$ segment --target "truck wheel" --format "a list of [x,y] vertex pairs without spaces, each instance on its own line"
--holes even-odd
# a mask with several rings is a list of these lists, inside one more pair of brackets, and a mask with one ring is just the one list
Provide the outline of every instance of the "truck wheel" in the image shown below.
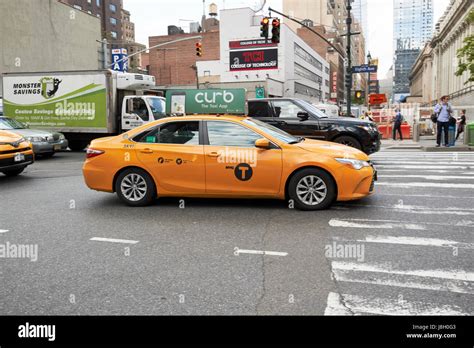
[[25,167],[24,167],[20,169],[10,170],[8,170],[2,171],[2,173],[9,177],[11,177],[16,176],[20,174],[24,171]]
[[291,179],[288,188],[288,195],[293,201],[297,209],[304,210],[320,210],[328,208],[336,198],[336,188],[333,178],[327,173],[322,170],[314,168],[308,168],[297,172]]
[[156,191],[154,182],[148,173],[138,168],[132,168],[126,170],[119,174],[115,183],[115,190],[119,198],[128,205],[133,206],[145,206],[151,204],[156,197]]
[[334,142],[348,146],[361,150],[361,145],[359,141],[353,137],[349,136],[340,136],[334,140]]
[[83,140],[70,140],[68,145],[71,150],[74,151],[83,151],[88,144],[89,143]]

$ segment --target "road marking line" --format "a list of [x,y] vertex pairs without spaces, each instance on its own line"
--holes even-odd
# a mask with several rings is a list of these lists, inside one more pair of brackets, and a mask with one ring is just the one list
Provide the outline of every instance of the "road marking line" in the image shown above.
[[117,243],[134,244],[138,243],[138,241],[130,240],[119,239],[107,238],[98,237],[94,237],[89,240],[93,241],[110,242]]
[[459,242],[451,240],[447,240],[435,238],[426,238],[406,236],[378,236],[368,235],[363,239],[347,239],[339,237],[333,237],[334,240],[346,242],[374,243],[387,244],[413,245],[422,246],[450,247],[452,248],[456,247],[464,249],[473,249],[474,245],[471,243]]
[[[380,171],[377,167],[377,171],[380,173],[391,172],[409,173],[414,172],[410,170],[398,169],[380,169]],[[453,172],[454,171],[446,170],[424,170],[421,172],[426,173],[448,173],[452,174]],[[472,172],[456,172],[457,175],[472,175]]]
[[448,212],[453,215],[459,215],[463,216],[468,215],[474,215],[474,209],[468,208],[447,207],[443,207],[442,210],[434,210],[429,207],[406,205],[395,205],[387,206],[381,205],[359,204],[350,204],[338,203],[338,205],[332,207],[332,209],[336,209],[343,208],[344,211],[348,207],[374,208],[392,209],[400,212],[416,214],[440,215],[444,215]]
[[424,164],[416,165],[397,165],[379,164],[375,163],[375,168],[391,168],[412,169],[474,169],[474,166],[471,167],[467,166],[448,166],[440,165],[442,166],[428,165],[422,165]]
[[445,188],[456,189],[474,189],[474,184],[469,184],[453,183],[447,184],[449,183],[438,183],[432,182],[434,183],[426,182],[414,182],[402,183],[382,182],[376,182],[375,184],[379,186],[389,186],[401,188],[425,187]]
[[[405,225],[407,225],[405,221],[393,220],[384,220],[362,219],[332,219],[329,221],[329,225],[335,227],[343,227],[366,228],[395,228],[399,227],[402,228],[406,228]],[[418,229],[416,227],[420,227],[421,230],[426,230],[428,227],[424,225],[446,226],[453,227],[451,226],[466,227],[474,227],[474,221],[466,220],[462,220],[453,225],[452,223],[442,223],[424,222],[418,225],[408,224],[410,226],[406,229]],[[385,227],[377,227],[381,225],[371,225],[372,221],[374,223],[382,223]],[[353,224],[349,225],[345,224],[353,222]]]
[[445,195],[441,195],[417,194],[414,195],[402,193],[377,193],[377,195],[382,196],[394,196],[413,197],[417,197],[436,198],[445,198],[464,199],[474,199],[474,196],[459,196]]
[[0,233],[6,233],[10,231],[8,230],[6,230],[0,229]]
[[340,295],[330,291],[327,301],[327,306],[325,310],[325,315],[362,315],[366,314],[387,315],[469,315],[469,313],[463,311],[459,306],[443,305],[415,301],[411,302],[404,300],[380,298],[365,298],[357,295],[345,294]]
[[395,287],[410,288],[423,290],[442,291],[469,294],[474,294],[474,287],[470,284],[462,281],[444,280],[435,280],[428,284],[417,281],[402,281],[394,279],[390,279],[391,275],[377,274],[375,277],[369,273],[365,275],[369,278],[365,280],[360,273],[356,273],[345,271],[332,270],[337,281],[341,282],[345,282],[367,284]]
[[460,165],[473,166],[474,162],[453,161],[398,161],[392,161],[390,160],[386,161],[382,161],[376,160],[378,161],[373,161],[374,166],[378,166],[385,165],[383,166],[394,165],[421,165],[419,164],[426,165],[438,165],[442,162],[443,165]]
[[[399,228],[413,230],[426,230],[425,226],[417,224],[410,224],[399,222],[389,221],[361,220],[360,222],[356,220],[349,221],[346,219],[331,219],[328,224],[332,227],[344,227],[353,228],[376,229],[388,229]],[[372,224],[373,221],[379,224]]]
[[248,250],[236,248],[234,250],[234,254],[237,256],[242,253],[251,254],[265,255],[274,256],[286,256],[289,254],[286,252],[266,251],[256,250]]
[[474,272],[467,272],[463,270],[444,270],[438,269],[434,270],[395,270],[382,267],[379,265],[364,264],[344,261],[332,261],[332,269],[357,272],[366,272],[383,273],[397,275],[403,275],[433,278],[456,280],[474,282]]
[[384,174],[380,174],[379,173],[378,178],[420,178],[433,180],[438,181],[453,180],[457,179],[466,180],[474,180],[474,176],[453,176],[445,175],[447,176],[429,175],[414,175],[410,174],[406,175],[394,175],[390,174],[388,175]]

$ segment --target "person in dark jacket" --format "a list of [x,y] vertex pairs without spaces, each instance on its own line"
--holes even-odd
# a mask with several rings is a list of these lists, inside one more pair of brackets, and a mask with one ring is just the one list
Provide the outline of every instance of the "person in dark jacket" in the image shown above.
[[401,125],[403,121],[403,117],[399,109],[396,109],[396,115],[394,119],[393,130],[393,140],[396,140],[396,132],[398,131],[400,139],[400,140],[404,140],[403,139],[401,128]]
[[462,110],[461,111],[461,115],[457,122],[459,122],[457,131],[456,140],[458,140],[460,134],[464,132],[465,127],[466,123],[466,110],[464,109]]

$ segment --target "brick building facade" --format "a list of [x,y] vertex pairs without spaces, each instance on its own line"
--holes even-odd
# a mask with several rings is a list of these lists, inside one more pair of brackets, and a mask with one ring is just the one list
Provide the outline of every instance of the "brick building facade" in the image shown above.
[[[149,74],[155,76],[157,86],[196,86],[197,81],[195,67],[197,61],[204,60],[216,60],[220,59],[220,54],[219,31],[201,32],[202,40],[202,47],[203,53],[202,57],[197,57],[195,44],[198,40],[192,40],[179,42],[150,50],[149,57]],[[149,47],[162,43],[186,37],[195,36],[197,34],[180,34],[174,35],[155,36],[149,37]]]

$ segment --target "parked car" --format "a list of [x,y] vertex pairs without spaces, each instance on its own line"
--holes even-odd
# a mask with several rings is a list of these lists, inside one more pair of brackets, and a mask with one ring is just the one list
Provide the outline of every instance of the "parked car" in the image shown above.
[[34,156],[31,143],[30,143],[23,137],[17,134],[7,131],[0,130],[0,172],[8,176],[15,176],[20,174],[26,167],[34,162]]
[[[303,210],[315,210],[327,208],[334,202],[360,199],[372,194],[377,174],[367,155],[360,151],[343,145],[303,138],[298,138],[266,123],[248,117],[199,115],[165,118],[137,128],[119,136],[95,139],[90,143],[83,169],[85,181],[89,188],[100,191],[115,192],[122,201],[131,206],[142,206],[152,203],[156,197],[258,198],[279,199],[292,199],[296,208]],[[128,161],[122,161],[125,155],[130,157]]]
[[377,128],[376,124],[370,121],[350,118],[330,118],[313,105],[301,99],[287,98],[267,98],[265,99],[253,99],[248,101],[248,110],[249,116],[261,121],[271,124],[293,135],[308,138],[330,141],[350,146],[369,154],[379,151],[381,142],[381,136]]
[[28,141],[32,143],[34,154],[46,157],[51,157],[57,152],[67,150],[68,146],[68,142],[62,133],[45,131],[46,130],[29,129],[28,126],[14,119],[4,116],[0,116],[0,130],[6,130],[24,137]]

